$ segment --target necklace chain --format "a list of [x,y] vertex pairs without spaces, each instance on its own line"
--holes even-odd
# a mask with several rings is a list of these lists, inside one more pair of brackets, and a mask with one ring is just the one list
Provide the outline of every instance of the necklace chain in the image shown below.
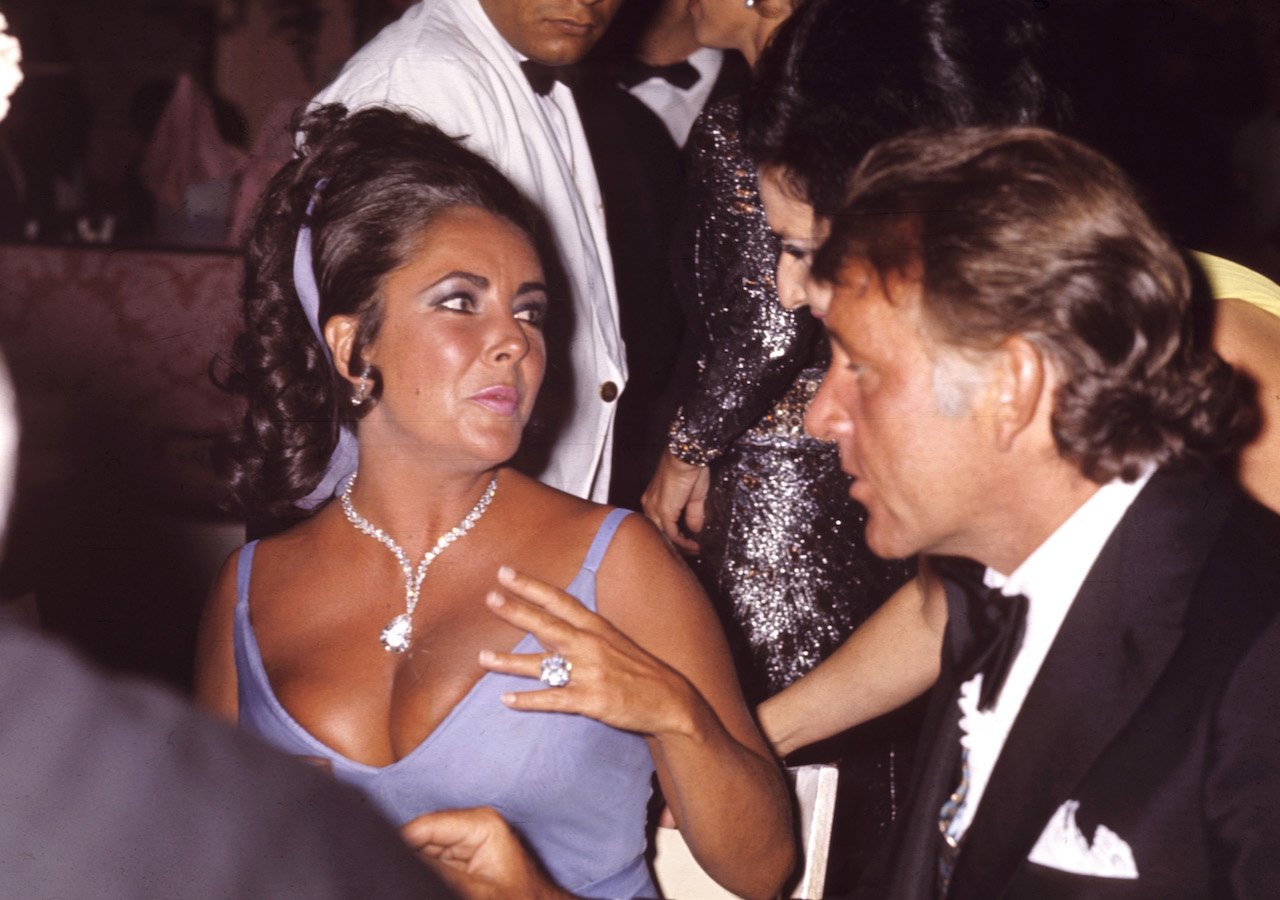
[[405,580],[405,612],[395,617],[382,632],[380,639],[385,649],[394,652],[403,652],[411,647],[411,621],[420,597],[420,589],[428,568],[445,549],[472,529],[486,511],[496,492],[498,477],[494,475],[483,494],[459,525],[442,535],[424,555],[415,570],[403,548],[383,530],[375,526],[357,512],[350,497],[359,472],[355,472],[351,477],[339,500],[347,519],[361,532],[377,540],[390,550],[399,564]]

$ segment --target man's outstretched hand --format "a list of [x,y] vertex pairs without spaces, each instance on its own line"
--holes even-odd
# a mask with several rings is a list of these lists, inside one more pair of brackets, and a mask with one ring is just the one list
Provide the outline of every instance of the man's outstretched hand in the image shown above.
[[402,826],[401,833],[406,842],[462,897],[468,900],[504,900],[515,896],[533,900],[571,900],[571,896],[552,884],[502,817],[490,807],[442,811],[421,816]]

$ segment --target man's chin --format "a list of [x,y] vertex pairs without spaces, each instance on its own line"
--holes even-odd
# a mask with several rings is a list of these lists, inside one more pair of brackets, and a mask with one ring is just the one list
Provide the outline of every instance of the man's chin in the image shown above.
[[866,545],[876,556],[889,560],[911,558],[921,551],[916,542],[905,539],[904,535],[894,533],[890,529],[877,527],[876,515],[868,509],[868,518],[864,537]]
[[560,36],[540,42],[527,48],[518,48],[533,61],[549,66],[559,67],[573,65],[580,61],[591,49],[597,41],[600,29],[596,29],[590,36],[578,37]]

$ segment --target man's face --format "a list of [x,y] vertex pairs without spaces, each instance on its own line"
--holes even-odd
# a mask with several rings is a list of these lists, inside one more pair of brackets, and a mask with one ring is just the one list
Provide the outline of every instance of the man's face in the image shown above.
[[834,291],[825,321],[833,351],[829,370],[806,415],[806,428],[813,436],[836,443],[845,473],[855,476],[849,494],[868,508],[867,545],[880,556],[899,559],[919,552],[958,553],[972,550],[974,535],[980,535],[984,493],[991,490],[982,475],[992,446],[983,422],[992,391],[982,386],[973,391],[967,410],[943,409],[939,401],[938,360],[949,351],[923,332],[918,283],[891,276],[882,280],[864,260],[854,260],[847,264]]
[[480,0],[481,6],[503,38],[522,54],[539,63],[556,66],[576,63],[594,46],[616,14],[622,0]]

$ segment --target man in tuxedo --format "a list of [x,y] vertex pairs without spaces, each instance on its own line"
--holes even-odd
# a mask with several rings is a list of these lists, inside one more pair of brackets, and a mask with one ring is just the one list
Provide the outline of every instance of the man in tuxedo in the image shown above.
[[837,442],[854,496],[868,507],[867,543],[882,556],[930,553],[946,581],[949,616],[939,677],[918,754],[915,783],[886,858],[866,895],[910,898],[1263,896],[1280,884],[1280,780],[1273,757],[1280,742],[1273,692],[1280,683],[1280,518],[1252,501],[1210,466],[1250,437],[1258,421],[1249,385],[1192,333],[1189,274],[1179,253],[1142,210],[1120,170],[1084,146],[1042,130],[1012,128],[909,137],[881,144],[864,162],[813,268],[832,290],[826,321],[834,359],[806,420],[813,434]]
[[[1181,255],[1145,214],[1120,170],[1084,146],[1046,131],[1024,128],[913,135],[879,145],[854,175],[850,200],[814,261],[814,276],[831,287],[825,317],[834,359],[805,420],[812,434],[836,442],[855,497],[868,508],[867,543],[882,556],[932,555],[946,579],[948,614],[941,664],[909,792],[889,845],[859,894],[875,898],[1266,897],[1280,884],[1279,719],[1274,698],[1280,685],[1280,518],[1246,496],[1212,464],[1244,443],[1259,423],[1250,388],[1191,328],[1190,279]],[[512,877],[504,862],[519,858],[493,818],[462,813],[422,823],[414,841],[453,852],[454,863],[490,881]]]

